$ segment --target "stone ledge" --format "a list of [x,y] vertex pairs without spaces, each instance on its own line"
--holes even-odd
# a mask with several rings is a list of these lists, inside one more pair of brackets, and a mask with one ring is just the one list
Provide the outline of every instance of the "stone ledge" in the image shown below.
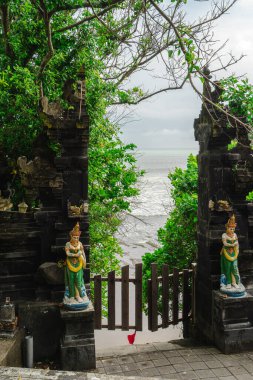
[[[0,367],[0,379],[11,380],[64,380],[135,380],[152,379],[149,377],[137,377],[133,376],[111,375],[77,372],[75,371],[59,371],[49,370],[31,369],[8,367]],[[162,379],[157,377],[152,377],[153,380],[157,380]]]

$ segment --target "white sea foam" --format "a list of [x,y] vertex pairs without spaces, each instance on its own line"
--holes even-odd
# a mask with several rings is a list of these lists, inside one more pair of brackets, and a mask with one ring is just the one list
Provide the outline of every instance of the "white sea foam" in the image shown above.
[[146,172],[139,182],[140,194],[132,202],[132,213],[126,217],[118,235],[123,249],[125,253],[124,257],[124,261],[131,262],[133,268],[133,262],[137,260],[141,260],[142,255],[146,252],[152,252],[159,244],[157,240],[157,230],[164,226],[169,213],[173,206],[173,202],[170,195],[171,185],[168,178],[168,172],[173,171],[176,167],[185,168],[190,151],[145,151],[137,154],[139,169],[144,169]]
[[141,216],[161,216],[168,215],[173,205],[170,194],[171,185],[167,175],[177,167],[182,168],[186,168],[187,158],[191,151],[165,150],[151,150],[149,151],[144,151],[137,154],[138,162],[140,169],[144,169],[146,171],[145,175],[141,178],[138,185],[140,190],[140,195],[133,200],[132,205],[132,215]]

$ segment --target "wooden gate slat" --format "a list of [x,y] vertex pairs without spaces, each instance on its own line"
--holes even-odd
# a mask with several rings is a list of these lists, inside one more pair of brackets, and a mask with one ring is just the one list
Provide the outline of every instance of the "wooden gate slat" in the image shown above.
[[188,319],[188,317],[190,309],[190,300],[189,281],[189,270],[185,269],[183,271],[183,311],[182,316],[184,321]]
[[151,332],[152,330],[152,283],[151,279],[148,279],[147,287],[148,295],[148,328]]
[[122,330],[129,330],[129,266],[125,266],[121,268],[122,278],[122,289],[121,287],[122,293],[121,301],[122,317]]
[[183,272],[183,310],[182,314],[183,324],[183,337],[185,338],[189,338],[190,334],[189,314],[190,310],[190,302],[191,304],[190,295],[189,276],[189,271],[188,269],[184,269]]
[[195,324],[196,320],[196,273],[197,265],[196,263],[192,263],[192,285],[191,302],[191,311],[192,309],[191,315],[193,323]]
[[178,322],[179,301],[179,271],[177,268],[173,268],[173,299],[172,304],[173,316],[172,321],[175,326]]
[[94,276],[94,321],[95,329],[101,329],[102,327],[102,286],[101,275],[98,275]]
[[168,327],[169,323],[169,274],[168,265],[166,264],[164,264],[162,268],[162,327],[164,328]]
[[108,273],[108,330],[115,330],[115,271],[112,271]]
[[157,271],[157,265],[156,263],[152,263],[151,266],[151,285],[152,293],[151,291],[152,301],[152,314],[151,312],[152,317],[152,321],[151,323],[153,332],[158,330],[158,290]]
[[142,331],[142,263],[139,263],[135,265],[135,321],[136,331]]

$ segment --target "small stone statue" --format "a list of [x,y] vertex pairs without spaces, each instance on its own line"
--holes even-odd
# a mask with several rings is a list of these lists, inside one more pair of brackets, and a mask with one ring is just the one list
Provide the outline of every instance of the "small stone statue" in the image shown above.
[[80,204],[80,206],[72,205],[70,201],[68,201],[68,216],[70,217],[77,216],[81,216],[86,215],[84,214],[88,212],[88,203],[86,202],[81,201]]
[[239,244],[237,236],[235,232],[234,232],[236,227],[235,216],[233,215],[226,224],[226,233],[222,233],[222,238],[223,246],[221,252],[221,268],[220,291],[226,294],[231,297],[240,297],[245,295],[245,289],[241,282],[238,267]]
[[65,280],[65,291],[63,303],[66,308],[70,310],[81,310],[86,309],[89,305],[89,300],[87,296],[83,278],[83,269],[86,265],[86,260],[83,246],[79,239],[81,233],[80,231],[79,224],[78,222],[70,233],[70,241],[66,243],[65,249],[66,255]]
[[28,208],[28,206],[25,202],[24,199],[22,202],[18,204],[18,209],[20,213],[26,213]]
[[1,190],[0,192],[0,211],[11,211],[11,210],[13,206],[13,205],[10,198],[4,198],[1,194]]

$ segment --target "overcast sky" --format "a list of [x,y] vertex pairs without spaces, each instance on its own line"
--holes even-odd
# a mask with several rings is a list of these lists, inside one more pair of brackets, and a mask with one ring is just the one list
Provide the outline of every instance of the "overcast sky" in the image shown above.
[[[201,102],[190,86],[186,86],[183,90],[179,90],[161,94],[153,98],[129,109],[131,120],[122,125],[123,137],[123,141],[135,143],[139,149],[164,149],[177,148],[186,149],[184,148],[194,149],[198,148],[198,144],[194,141],[193,126],[194,118],[198,117],[201,106]],[[252,84],[253,82],[253,0],[238,0],[229,12],[215,23],[215,39],[222,41],[229,40],[225,51],[231,51],[238,56],[242,53],[247,55],[243,60],[239,62],[228,72],[224,72],[223,76],[233,73],[240,75],[246,74]],[[195,17],[210,8],[210,1],[200,2],[192,0],[188,0],[189,17]],[[145,88],[154,89],[154,80],[148,79],[146,74],[139,73],[134,79],[135,83],[139,85],[145,84]]]

